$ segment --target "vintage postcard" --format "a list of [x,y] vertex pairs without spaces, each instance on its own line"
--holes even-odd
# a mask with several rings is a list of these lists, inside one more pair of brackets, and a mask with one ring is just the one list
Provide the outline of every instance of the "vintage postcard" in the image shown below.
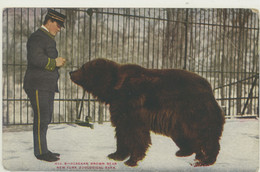
[[219,8],[191,7],[184,4],[183,8],[177,7],[78,7],[27,7],[3,7],[2,12],[2,130],[2,169],[8,171],[215,171],[258,171],[259,165],[259,10],[250,8]]

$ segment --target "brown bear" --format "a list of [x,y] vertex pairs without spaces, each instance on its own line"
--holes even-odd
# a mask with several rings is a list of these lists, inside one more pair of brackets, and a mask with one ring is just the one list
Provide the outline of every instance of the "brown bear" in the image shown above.
[[111,159],[121,161],[130,156],[130,158],[124,163],[129,166],[136,166],[138,162],[144,158],[147,150],[151,143],[150,131],[170,137],[180,149],[176,152],[176,156],[188,156],[195,153],[197,162],[192,165],[197,166],[206,166],[211,165],[215,162],[220,149],[219,141],[222,134],[225,119],[221,109],[215,99],[210,85],[205,79],[194,73],[188,71],[177,69],[147,69],[134,64],[128,64],[122,65],[106,59],[95,59],[84,64],[80,69],[70,72],[70,76],[72,81],[94,96],[100,101],[109,105],[112,124],[115,128],[117,143],[117,151],[107,156]]

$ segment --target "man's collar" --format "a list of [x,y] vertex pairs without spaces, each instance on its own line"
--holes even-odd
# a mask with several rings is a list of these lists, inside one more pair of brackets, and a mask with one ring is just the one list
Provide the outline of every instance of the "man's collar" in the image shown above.
[[41,30],[45,33],[50,37],[53,39],[55,39],[55,36],[50,33],[46,27],[42,26],[41,26],[40,30]]
[[48,32],[50,31],[43,25],[41,27],[47,31]]

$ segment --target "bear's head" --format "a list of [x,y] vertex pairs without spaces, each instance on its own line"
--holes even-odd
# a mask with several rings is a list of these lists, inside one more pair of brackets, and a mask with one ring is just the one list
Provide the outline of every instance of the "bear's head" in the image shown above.
[[70,77],[73,82],[80,86],[86,91],[93,94],[95,96],[102,101],[108,102],[107,101],[107,99],[112,96],[113,92],[113,88],[115,85],[117,81],[117,76],[119,65],[116,63],[112,61],[105,59],[95,59],[84,64],[82,67],[75,71],[70,72]]

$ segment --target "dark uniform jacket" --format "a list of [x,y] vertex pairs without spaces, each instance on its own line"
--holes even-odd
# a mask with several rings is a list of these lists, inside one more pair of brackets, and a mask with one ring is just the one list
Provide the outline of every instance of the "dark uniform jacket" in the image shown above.
[[28,40],[27,45],[27,63],[28,61],[27,69],[25,74],[24,83],[24,89],[44,90],[49,91],[58,92],[58,87],[57,83],[59,76],[58,69],[56,66],[55,58],[59,57],[58,56],[58,53],[56,47],[56,43],[53,36],[48,32],[42,28],[40,28],[31,35]]

